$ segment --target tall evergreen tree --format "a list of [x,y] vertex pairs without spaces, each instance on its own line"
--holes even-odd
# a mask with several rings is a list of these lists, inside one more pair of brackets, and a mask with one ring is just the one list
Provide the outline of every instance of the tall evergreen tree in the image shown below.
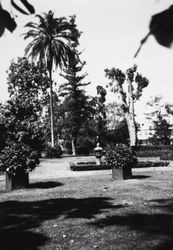
[[96,88],[97,90],[96,107],[96,117],[95,115],[96,120],[96,124],[97,124],[96,128],[98,139],[98,141],[102,143],[104,136],[105,138],[106,126],[106,109],[105,105],[106,97],[107,92],[106,91],[102,86],[98,85]]
[[[70,136],[71,136],[72,148],[72,152],[74,156],[76,153],[76,142],[78,134],[83,122],[87,119],[88,114],[87,107],[87,102],[88,98],[85,94],[85,92],[82,88],[86,86],[91,83],[84,83],[83,80],[86,77],[87,73],[81,73],[85,64],[85,62],[80,59],[81,52],[78,51],[78,42],[74,42],[68,67],[64,69],[64,73],[60,75],[63,76],[66,80],[66,82],[60,86],[61,93],[62,94],[60,95],[65,97],[66,114],[67,120],[66,126],[69,130]],[[77,37],[79,39],[81,34],[82,33],[78,32]]]

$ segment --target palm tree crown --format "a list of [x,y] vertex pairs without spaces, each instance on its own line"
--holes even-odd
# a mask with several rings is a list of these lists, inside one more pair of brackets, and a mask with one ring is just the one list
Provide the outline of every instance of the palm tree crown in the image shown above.
[[55,67],[59,66],[61,68],[67,65],[71,50],[71,42],[76,39],[75,34],[77,32],[75,22],[75,18],[73,15],[69,23],[65,17],[59,18],[54,18],[54,14],[51,10],[47,13],[44,13],[43,16],[39,15],[35,16],[39,18],[39,23],[30,22],[24,26],[30,28],[31,28],[28,32],[24,34],[24,39],[33,38],[33,40],[26,46],[25,53],[34,60],[38,59],[43,60],[46,64],[48,70],[52,70],[53,63]]

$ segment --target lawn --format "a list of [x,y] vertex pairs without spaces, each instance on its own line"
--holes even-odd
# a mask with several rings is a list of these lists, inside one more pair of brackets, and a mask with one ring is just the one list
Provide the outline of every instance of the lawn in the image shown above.
[[99,171],[82,171],[82,173],[70,172],[68,162],[73,161],[70,158],[53,160],[44,160],[36,170],[30,174],[30,185],[28,189],[6,192],[3,187],[1,178],[0,187],[0,250],[16,250],[59,249],[66,250],[70,249],[74,250],[107,249],[115,250],[142,249],[173,250],[173,167],[168,167],[153,169],[133,169],[133,179],[123,181],[117,180],[112,180],[111,174],[111,170]]

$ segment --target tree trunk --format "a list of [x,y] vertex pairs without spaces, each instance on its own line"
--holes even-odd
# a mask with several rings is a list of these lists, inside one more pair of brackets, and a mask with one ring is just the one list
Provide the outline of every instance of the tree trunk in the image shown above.
[[128,81],[128,112],[126,114],[126,120],[128,128],[130,140],[130,145],[131,147],[135,147],[136,145],[136,129],[134,115],[134,105],[132,89],[132,85],[131,81]]
[[72,155],[76,155],[75,141],[75,138],[73,137],[71,142],[72,144]]
[[136,130],[135,123],[134,119],[130,117],[130,114],[126,114],[126,120],[128,128],[130,142],[130,146],[132,147],[136,146]]
[[52,74],[51,70],[49,70],[49,74],[50,86],[50,118],[51,134],[51,145],[53,148],[55,144],[54,143],[54,121],[53,106],[53,97],[52,82]]

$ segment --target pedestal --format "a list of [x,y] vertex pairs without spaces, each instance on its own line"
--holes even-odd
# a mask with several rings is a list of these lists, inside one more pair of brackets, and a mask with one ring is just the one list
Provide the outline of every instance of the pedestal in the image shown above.
[[132,176],[132,172],[131,167],[127,167],[125,166],[121,168],[117,168],[113,167],[112,170],[112,178],[115,179],[123,180],[130,179]]
[[29,184],[29,173],[25,173],[25,172],[23,173],[19,173],[15,175],[11,175],[7,173],[6,174],[6,190],[12,190],[16,189],[27,188]]

